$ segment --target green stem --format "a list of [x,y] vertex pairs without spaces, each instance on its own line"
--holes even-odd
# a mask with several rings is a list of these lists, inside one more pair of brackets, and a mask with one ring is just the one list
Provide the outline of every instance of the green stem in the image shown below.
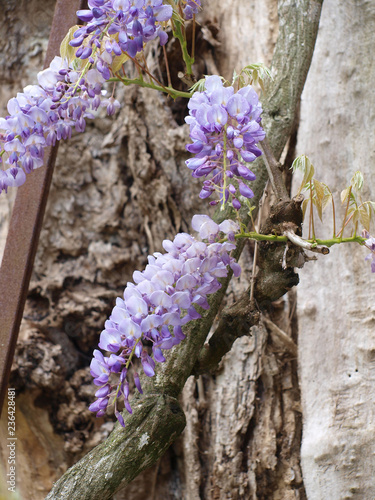
[[195,59],[195,41],[196,23],[196,19],[195,14],[193,14],[193,18],[192,23],[193,21],[192,36],[192,41],[191,56],[193,63]]
[[187,47],[187,42],[185,37],[182,31],[182,23],[176,20],[173,24],[173,34],[179,41],[181,48],[183,60],[185,64],[186,70],[186,75],[193,75],[192,69],[192,65],[194,62],[194,58],[189,55]]
[[348,243],[357,243],[363,245],[366,240],[366,238],[354,235],[354,236],[346,238],[337,238],[337,237],[325,240],[320,239],[310,240],[308,241],[311,242],[315,242],[320,245],[323,245],[329,247],[335,245],[333,244]]
[[142,78],[130,79],[125,77],[121,77],[117,72],[117,76],[111,78],[106,81],[113,82],[121,82],[125,85],[128,86],[133,84],[142,87],[150,88],[154,90],[160,91],[166,93],[175,100],[178,97],[184,97],[188,99],[192,97],[192,93],[175,90],[174,88],[168,87],[163,87],[155,84],[151,82],[145,82]]
[[331,197],[333,213],[333,237],[335,237],[336,233],[336,229],[335,212],[335,207],[332,193],[331,192]]
[[[353,237],[344,238],[336,237],[324,240],[325,239],[312,239],[306,240],[308,243],[330,247],[335,244],[344,243],[358,243],[362,245],[367,239],[359,236],[351,236]],[[243,233],[235,235],[235,239],[240,239],[245,238],[257,241],[265,241],[282,243],[286,243],[289,239],[285,236],[282,236],[271,234],[266,235],[255,232],[251,232],[247,233]],[[226,237],[225,239],[219,241],[222,242],[227,241]]]

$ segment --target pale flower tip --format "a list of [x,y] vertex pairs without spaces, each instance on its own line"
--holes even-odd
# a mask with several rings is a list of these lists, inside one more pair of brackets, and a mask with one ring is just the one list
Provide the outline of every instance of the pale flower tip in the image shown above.
[[235,277],[239,277],[241,274],[241,268],[239,264],[233,261],[234,262],[231,262],[230,266],[232,270]]
[[118,421],[123,428],[125,428],[125,423],[123,418],[120,412],[116,411],[115,414],[116,417]]
[[219,225],[214,222],[208,215],[194,215],[192,219],[192,226],[195,231],[197,231],[202,239],[208,239],[212,236],[216,236],[219,231]]
[[228,219],[226,220],[225,220],[219,225],[220,231],[221,231],[226,234],[235,233],[239,231],[240,227],[238,223],[232,220]]

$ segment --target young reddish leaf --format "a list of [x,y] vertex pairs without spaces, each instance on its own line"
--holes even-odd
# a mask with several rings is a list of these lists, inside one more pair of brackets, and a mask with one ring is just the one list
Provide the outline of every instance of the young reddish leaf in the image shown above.
[[333,198],[332,193],[329,188],[326,184],[322,183],[322,184],[324,188],[324,196],[322,202],[322,210],[324,211],[328,205],[330,201],[333,201]]
[[359,219],[364,228],[368,231],[370,231],[371,211],[371,209],[367,202],[361,207],[359,209]]
[[364,182],[363,174],[359,171],[356,171],[351,180],[351,182],[350,184],[353,188],[358,193],[362,190]]
[[115,74],[120,70],[122,66],[129,58],[127,54],[125,53],[122,54],[122,55],[114,57],[111,66],[111,68],[114,74]]
[[313,179],[313,183],[315,190],[315,203],[320,220],[322,221],[323,204],[324,194],[324,186],[322,183],[315,179]]
[[304,220],[308,204],[310,200],[309,199],[305,199],[302,204],[303,220]]

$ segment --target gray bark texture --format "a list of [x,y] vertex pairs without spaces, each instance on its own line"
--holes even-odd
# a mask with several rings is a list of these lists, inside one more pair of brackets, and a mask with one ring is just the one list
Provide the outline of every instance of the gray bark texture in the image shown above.
[[[17,389],[18,484],[22,499],[42,500],[65,470],[75,464],[54,487],[47,498],[96,499],[113,498],[117,500],[200,499],[306,499],[300,464],[302,421],[295,346],[297,341],[296,298],[293,290],[281,299],[282,292],[270,298],[268,290],[280,286],[277,280],[264,288],[262,307],[272,321],[266,320],[236,340],[230,352],[213,342],[202,350],[210,322],[199,324],[159,371],[146,396],[137,400],[125,431],[113,426],[114,418],[96,419],[87,409],[95,393],[88,366],[104,322],[133,271],[144,267],[147,255],[160,250],[162,240],[189,229],[191,215],[208,211],[198,197],[200,188],[184,165],[189,132],[182,120],[186,102],[174,102],[146,89],[116,88],[123,107],[114,119],[103,117],[89,125],[87,132],[60,146],[53,184],[18,344],[11,382]],[[275,76],[264,101],[264,122],[277,159],[284,152],[285,163],[293,153],[299,98],[310,62],[322,1],[279,1],[279,27],[276,0],[242,0],[217,2],[205,1],[198,37],[197,71],[201,74],[218,73],[230,79],[232,71],[259,60],[269,64],[277,41],[273,67]],[[308,345],[300,349],[305,428],[304,453],[304,478],[309,498],[344,498],[353,486],[342,486],[352,452],[369,439],[357,429],[363,438],[345,448],[347,436],[342,429],[338,435],[339,448],[331,441],[330,426],[320,427],[322,442],[332,447],[328,461],[314,449],[314,422],[323,416],[317,408],[326,380],[319,357],[311,354],[316,342],[328,348],[326,340],[319,342],[306,325],[302,330]],[[0,101],[4,117],[6,101],[34,79],[42,63],[54,1],[5,2],[0,28],[8,34],[1,36]],[[315,98],[318,88],[327,107],[325,114],[327,135],[335,138],[329,116],[344,120],[331,147],[338,152],[347,118],[332,89],[335,76],[327,59],[324,86],[318,74],[322,62],[316,66],[314,82],[306,90],[298,148],[309,154],[326,147]],[[226,322],[237,315],[236,306],[250,282],[252,245],[246,245],[241,257],[243,277],[229,284],[223,326],[216,324],[220,341]],[[318,299],[323,278],[307,277],[301,296],[301,321],[315,318],[304,302]],[[342,80],[342,90],[357,67],[356,53],[373,31],[357,32]],[[337,10],[343,19],[355,20],[358,12],[352,2],[344,9],[327,0],[326,34]],[[0,200],[0,238],[5,237],[12,196]],[[333,385],[343,414],[351,404],[349,388]],[[359,83],[372,81],[369,64],[353,82],[359,103],[364,98]],[[262,194],[266,179],[264,167],[257,165],[257,200]],[[345,37],[331,47],[334,61],[343,60]],[[149,67],[163,67],[157,47],[148,56]],[[362,354],[371,363],[368,338],[363,331]],[[357,464],[350,469],[371,479],[368,466]],[[370,486],[346,498],[372,498]],[[206,350],[219,352],[207,371]],[[364,308],[353,304],[348,323]],[[363,393],[368,393],[371,379],[362,375]],[[370,2],[357,2],[374,19]],[[320,265],[332,266],[332,256],[320,257]],[[309,393],[312,377],[307,368],[315,371],[315,392]],[[348,271],[344,297],[354,279]],[[360,320],[370,328],[372,323],[364,313]],[[314,311],[328,306],[326,301],[315,305]],[[247,316],[244,330],[249,331],[252,319]],[[312,300],[309,286],[317,281]],[[325,56],[322,41],[317,57]],[[166,49],[176,58],[173,43]],[[273,267],[262,281],[274,275]],[[345,103],[351,102],[350,94],[345,94]],[[318,264],[308,264],[317,273]],[[135,479],[135,472],[147,468]],[[354,414],[352,428],[358,425]],[[322,489],[316,490],[317,477]],[[341,165],[346,154],[340,153]],[[325,325],[320,333],[328,334]]]
[[[304,426],[302,449],[303,476],[308,498],[312,500],[370,499],[375,498],[374,410],[375,282],[368,263],[363,260],[369,251],[351,246],[340,245],[327,256],[319,256],[319,262],[306,265],[301,274],[301,283],[298,289],[299,351]],[[298,152],[308,154],[314,165],[318,179],[333,187],[339,214],[343,217],[344,207],[340,207],[340,192],[347,186],[355,170],[362,170],[365,180],[363,200],[375,198],[374,153],[375,94],[373,84],[375,73],[372,52],[375,42],[375,2],[327,0],[324,4],[320,29],[311,69],[301,103],[301,121],[298,138]],[[332,226],[327,209],[328,231]]]

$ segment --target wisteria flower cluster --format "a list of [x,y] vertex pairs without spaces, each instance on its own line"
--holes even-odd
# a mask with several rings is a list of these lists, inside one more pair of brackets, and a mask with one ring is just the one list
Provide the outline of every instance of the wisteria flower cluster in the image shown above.
[[192,16],[198,13],[200,8],[201,8],[201,1],[199,0],[184,0],[183,3],[185,5],[183,9],[184,18],[187,20],[190,20],[194,17]]
[[69,45],[77,47],[76,58],[88,59],[91,64],[96,63],[98,69],[106,80],[110,78],[110,66],[114,57],[125,53],[132,57],[143,50],[144,44],[158,37],[162,46],[167,42],[168,36],[163,29],[162,25],[172,17],[173,9],[171,5],[164,5],[162,0],[88,0],[89,9],[77,11],[77,15],[82,21],[87,22],[86,26],[81,27],[75,31],[74,38]]
[[[257,94],[250,85],[242,88],[236,92],[232,86],[224,87],[221,77],[213,75],[205,78],[205,91],[194,93],[188,104],[189,115],[185,120],[190,126],[190,137],[194,143],[186,145],[187,150],[196,156],[187,160],[186,164],[192,171],[193,177],[211,177],[203,181],[203,187],[200,193],[202,199],[208,198],[213,192],[218,192],[223,206],[231,197],[231,202],[234,208],[238,210],[241,206],[240,195],[249,198],[253,197],[253,192],[242,180],[251,181],[255,180],[255,174],[245,165],[261,155],[261,151],[255,144],[264,139],[265,133],[260,124],[260,117],[262,110]],[[217,204],[218,200],[210,203]]]
[[73,127],[79,132],[84,132],[87,118],[94,118],[93,112],[101,106],[106,107],[108,115],[113,114],[120,105],[113,97],[104,98],[103,84],[111,77],[110,69],[114,57],[126,53],[132,56],[143,49],[144,43],[159,36],[160,43],[166,43],[167,35],[162,29],[162,24],[172,16],[173,10],[170,5],[163,5],[162,0],[89,0],[89,10],[78,11],[77,15],[88,24],[76,30],[70,43],[76,50],[75,55],[76,59],[70,63],[66,58],[55,57],[49,67],[38,74],[38,85],[31,85],[9,101],[7,107],[9,114],[6,118],[0,118],[0,161],[6,168],[0,169],[0,192],[7,191],[8,187],[19,186],[25,182],[26,174],[43,165],[44,151],[45,147],[53,145],[59,140],[70,138]]
[[[155,361],[161,363],[165,361],[162,350],[170,349],[181,342],[184,337],[182,326],[200,317],[195,305],[205,309],[209,308],[207,296],[217,291],[221,286],[218,279],[228,275],[228,264],[232,269],[235,276],[239,276],[241,268],[228,253],[236,247],[232,242],[239,227],[237,223],[228,220],[218,225],[205,215],[195,215],[192,220],[192,226],[206,242],[199,241],[187,233],[179,233],[172,241],[166,240],[162,243],[166,253],[156,253],[148,258],[148,264],[143,272],[135,271],[133,275],[134,283],[128,283],[122,298],[117,298],[115,307],[100,336],[99,348],[108,352],[110,356],[105,356],[98,350],[94,350],[94,357],[91,363],[91,372],[95,384],[100,387],[96,393],[97,400],[88,408],[99,416],[103,416],[110,401],[114,403],[115,415],[123,427],[124,421],[117,407],[118,398],[122,397],[126,408],[130,414],[128,371],[133,362],[134,357],[139,359],[145,374],[150,377],[154,376]],[[138,374],[134,371],[133,378],[138,391],[142,393]],[[223,243],[216,241],[221,233],[227,234],[227,241]],[[152,348],[148,348],[142,341],[147,341],[152,344]],[[119,377],[116,383],[111,382],[111,376]]]
[[26,174],[43,165],[44,148],[55,144],[57,140],[70,138],[73,126],[78,132],[84,132],[87,118],[94,118],[92,112],[98,109],[101,105],[106,107],[108,114],[113,114],[120,104],[112,98],[104,99],[102,88],[104,79],[97,69],[89,69],[84,76],[70,67],[66,59],[55,57],[49,67],[38,74],[38,85],[27,86],[22,93],[9,100],[7,107],[9,114],[6,118],[0,118],[0,161],[8,167],[4,170],[0,168],[0,192],[7,191],[8,187],[19,186],[25,182]]

